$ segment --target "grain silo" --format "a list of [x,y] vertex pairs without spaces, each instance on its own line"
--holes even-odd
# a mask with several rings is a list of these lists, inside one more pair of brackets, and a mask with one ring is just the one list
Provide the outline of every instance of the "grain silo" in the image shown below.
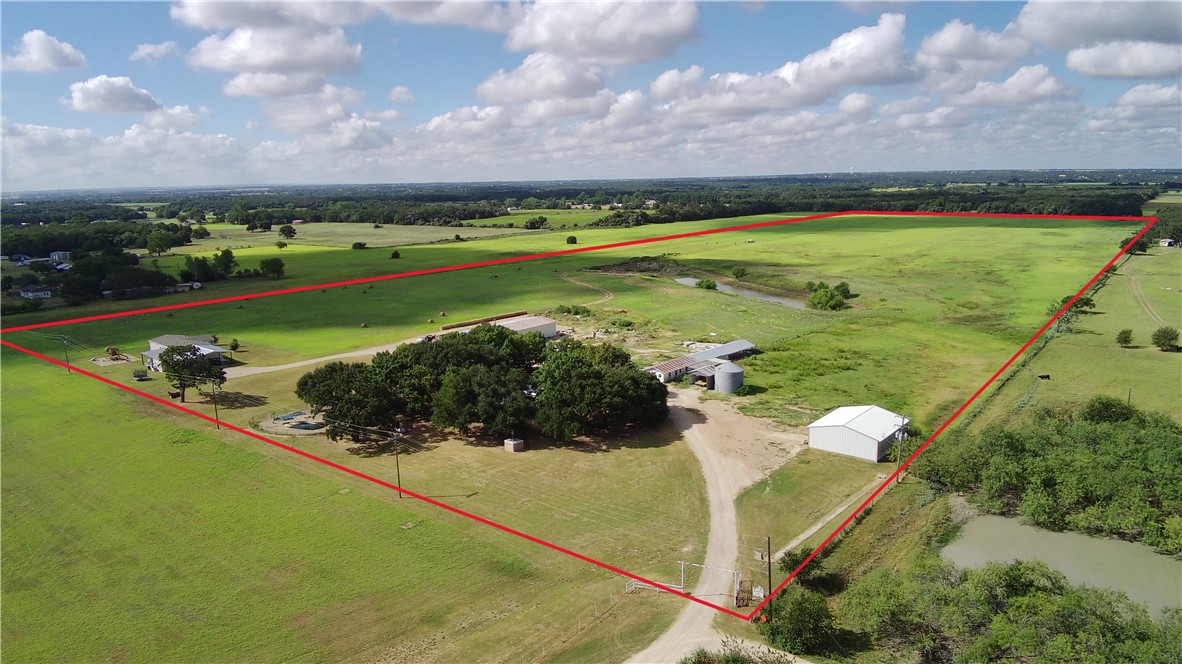
[[716,367],[714,375],[714,390],[718,392],[727,394],[732,393],[739,387],[743,385],[744,377],[744,371],[740,366],[732,362],[726,362]]

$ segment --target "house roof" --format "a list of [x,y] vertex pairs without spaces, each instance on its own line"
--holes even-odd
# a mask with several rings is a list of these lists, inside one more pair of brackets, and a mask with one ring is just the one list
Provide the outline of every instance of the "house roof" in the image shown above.
[[[209,344],[191,344],[203,355],[207,355],[215,353],[229,353],[229,350]],[[156,359],[167,348],[159,348],[141,352],[141,356],[151,359]],[[175,345],[191,345],[189,344],[172,344]]]
[[856,432],[880,441],[893,434],[902,424],[906,424],[909,420],[895,413],[874,405],[840,407],[808,425],[809,429],[817,427],[844,426]]
[[19,292],[25,292],[29,293],[38,292],[49,292],[52,290],[48,287],[43,285],[29,285],[19,289]]
[[190,335],[164,335],[151,339],[150,342],[167,346],[209,344],[213,344],[213,336],[208,334],[191,336]]

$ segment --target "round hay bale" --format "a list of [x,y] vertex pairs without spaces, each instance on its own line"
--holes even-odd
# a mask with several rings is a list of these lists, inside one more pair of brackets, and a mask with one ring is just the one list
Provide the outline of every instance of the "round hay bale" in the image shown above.
[[362,328],[368,328],[368,324],[364,322],[359,326]]
[[441,316],[439,317],[446,317],[447,315],[445,311],[441,311],[439,315]]
[[435,319],[433,318],[428,318],[427,321],[429,323],[435,323]]

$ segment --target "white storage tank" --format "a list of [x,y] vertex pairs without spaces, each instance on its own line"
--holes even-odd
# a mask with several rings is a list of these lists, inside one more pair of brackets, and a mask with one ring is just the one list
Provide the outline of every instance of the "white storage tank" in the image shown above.
[[714,390],[718,392],[728,394],[732,393],[739,387],[743,385],[744,379],[744,370],[738,365],[732,362],[726,362],[717,367],[714,376]]

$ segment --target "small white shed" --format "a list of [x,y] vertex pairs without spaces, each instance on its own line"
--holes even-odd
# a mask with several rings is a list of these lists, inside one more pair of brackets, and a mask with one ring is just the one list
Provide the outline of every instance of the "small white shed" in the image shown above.
[[840,407],[809,425],[809,447],[876,462],[887,456],[898,432],[905,429],[909,419],[874,405]]

